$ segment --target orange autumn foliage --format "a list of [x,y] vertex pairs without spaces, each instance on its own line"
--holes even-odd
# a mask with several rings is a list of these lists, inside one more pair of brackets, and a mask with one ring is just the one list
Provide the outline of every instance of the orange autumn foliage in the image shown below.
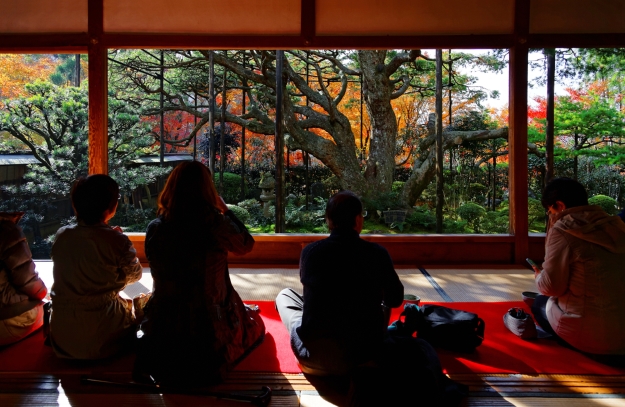
[[47,56],[19,54],[0,54],[0,100],[14,98],[25,95],[24,85],[35,81],[36,79],[47,80],[54,71],[57,64],[51,56]]

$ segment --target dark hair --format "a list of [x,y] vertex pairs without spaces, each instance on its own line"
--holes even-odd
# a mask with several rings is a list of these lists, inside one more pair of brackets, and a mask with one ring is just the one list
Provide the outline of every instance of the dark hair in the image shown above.
[[159,197],[158,204],[158,214],[163,216],[166,220],[179,219],[202,219],[214,213],[217,205],[219,195],[216,189],[209,169],[202,163],[195,161],[181,163],[172,171]]
[[588,195],[583,185],[573,179],[565,177],[553,178],[546,186],[544,189],[541,201],[542,206],[547,209],[559,201],[563,202],[567,208],[588,205]]
[[330,220],[334,229],[352,229],[356,223],[356,217],[362,213],[363,207],[361,202],[357,195],[351,191],[346,190],[337,193],[330,198],[327,205],[325,214],[326,218]]
[[89,225],[95,224],[101,222],[104,218],[105,211],[114,209],[117,203],[119,196],[119,186],[110,176],[103,174],[94,174],[86,177],[82,177],[75,181],[71,191],[71,196],[72,204],[78,220],[80,220]]

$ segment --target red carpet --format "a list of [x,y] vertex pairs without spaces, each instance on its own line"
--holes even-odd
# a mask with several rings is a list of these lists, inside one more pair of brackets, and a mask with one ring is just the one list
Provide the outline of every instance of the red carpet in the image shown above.
[[[506,329],[502,320],[504,313],[513,306],[522,307],[529,311],[523,302],[503,302],[499,303],[438,303],[450,307],[475,312],[486,321],[485,342],[471,354],[460,354],[443,350],[438,351],[444,370],[449,373],[505,373],[536,374],[541,373],[566,374],[625,375],[625,369],[614,368],[600,364],[579,353],[561,346],[552,340],[546,339],[528,341],[518,338]],[[44,346],[41,331],[19,343],[0,349],[0,372],[79,373],[98,373],[131,371],[134,355],[125,355],[111,360],[94,362],[80,362],[61,360],[56,357],[50,347]],[[257,371],[291,373],[300,372],[290,347],[289,335],[280,320],[272,302],[264,301],[249,301],[259,305],[267,330],[265,341],[236,367],[236,371]],[[397,309],[393,311],[392,320],[396,319],[401,311]]]
[[[460,309],[476,313],[485,321],[485,340],[476,350],[473,354],[460,354],[443,350],[438,351],[444,370],[449,373],[507,373],[530,374],[570,374],[625,375],[625,368],[616,368],[604,365],[589,358],[578,352],[561,346],[553,340],[547,339],[523,340],[511,333],[503,324],[503,315],[512,307],[521,307],[529,313],[529,308],[520,300],[519,302],[473,303],[436,303],[452,308]],[[399,311],[391,317],[396,319]]]
[[[43,336],[40,330],[32,335],[17,343],[6,347],[0,347],[0,372],[80,373],[107,372],[130,372],[134,362],[134,355],[123,355],[109,360],[95,361],[72,361],[57,358],[51,348],[43,344]],[[234,370],[241,371],[260,371],[289,373],[294,372],[300,372],[295,358],[291,350],[289,336],[280,319],[272,301],[247,301],[245,302],[259,304],[261,311],[261,315],[266,326],[265,341],[237,366]]]

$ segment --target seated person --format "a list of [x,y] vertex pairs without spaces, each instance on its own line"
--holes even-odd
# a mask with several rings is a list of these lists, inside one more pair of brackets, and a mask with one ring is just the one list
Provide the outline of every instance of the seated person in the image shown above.
[[43,323],[43,304],[42,300],[47,294],[47,288],[36,272],[29,247],[22,229],[17,224],[24,213],[20,212],[9,213],[0,211],[0,346],[9,344],[19,341],[41,327]]
[[149,223],[146,234],[145,249],[154,282],[154,290],[145,310],[145,319],[141,325],[142,337],[138,340],[137,355],[133,376],[136,381],[156,381],[165,385],[204,386],[220,381],[225,373],[239,362],[264,339],[265,326],[258,313],[245,305],[231,283],[228,266],[228,258],[231,254],[244,255],[254,248],[254,239],[244,225],[228,207],[216,190],[211,173],[201,162],[193,161],[180,164],[171,173],[158,199],[158,218]]
[[76,180],[71,192],[72,203],[77,219],[77,224],[64,227],[58,230],[51,252],[54,263],[54,281],[51,292],[53,308],[51,320],[51,344],[57,356],[64,358],[85,359],[98,359],[111,356],[132,345],[137,333],[131,300],[124,300],[119,294],[127,285],[140,280],[143,270],[132,244],[119,227],[112,228],[106,223],[115,215],[119,197],[119,188],[116,182],[107,175],[97,174]]
[[346,375],[355,367],[373,360],[380,354],[388,324],[388,316],[382,306],[397,307],[403,303],[403,286],[398,277],[389,254],[382,246],[365,241],[359,237],[363,225],[362,206],[360,199],[351,191],[342,191],[331,197],[326,208],[326,221],[331,232],[328,238],[310,244],[302,250],[300,261],[300,278],[303,285],[303,296],[289,288],[281,291],[276,300],[276,307],[286,328],[290,332],[292,348],[304,372],[316,375]]
[[536,321],[542,328],[573,348],[601,359],[602,355],[625,355],[625,319],[622,314],[625,309],[625,225],[619,217],[606,214],[601,207],[588,205],[587,192],[581,184],[571,178],[557,178],[550,181],[543,192],[542,203],[550,216],[545,246],[545,259],[542,270],[535,268],[535,279],[540,294],[531,308]]

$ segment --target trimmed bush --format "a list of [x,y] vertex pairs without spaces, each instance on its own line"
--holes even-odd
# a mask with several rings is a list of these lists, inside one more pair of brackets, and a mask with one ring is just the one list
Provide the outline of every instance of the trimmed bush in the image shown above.
[[[233,204],[238,202],[240,198],[241,192],[241,176],[236,174],[224,172],[223,177],[223,191],[221,195],[226,202],[227,203]],[[215,173],[213,177],[214,179],[215,186],[219,192],[219,173]]]
[[590,205],[597,205],[601,207],[607,214],[611,215],[615,215],[617,212],[617,201],[609,196],[599,194],[592,197],[587,200]]
[[227,206],[235,215],[240,221],[244,223],[248,221],[250,218],[250,213],[244,208],[236,205],[228,204],[227,205]]
[[457,209],[457,213],[460,218],[468,223],[473,229],[475,233],[480,233],[480,222],[482,217],[486,214],[486,210],[482,206],[472,202],[466,202]]

